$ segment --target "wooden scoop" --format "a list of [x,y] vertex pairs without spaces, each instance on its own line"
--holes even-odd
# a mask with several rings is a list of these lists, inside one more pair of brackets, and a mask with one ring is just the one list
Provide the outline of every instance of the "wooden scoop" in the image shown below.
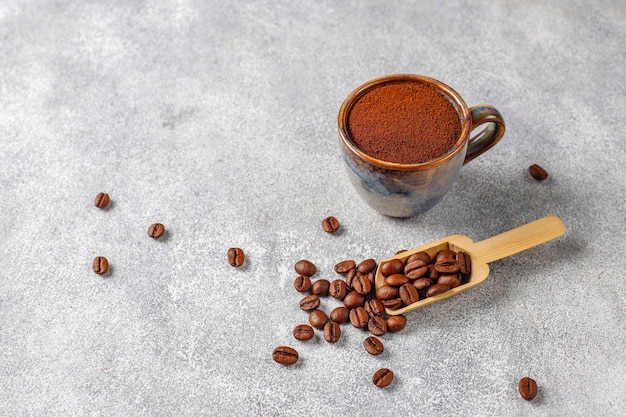
[[471,259],[471,273],[468,282],[440,294],[422,299],[405,307],[393,310],[388,308],[386,310],[387,314],[392,315],[402,314],[417,309],[460,293],[478,285],[485,281],[489,274],[489,268],[488,263],[498,260],[544,243],[563,235],[565,231],[565,226],[557,216],[551,215],[539,219],[479,242],[474,242],[468,237],[464,235],[453,235],[436,241],[395,255],[381,261],[376,274],[375,283],[377,289],[385,284],[385,278],[382,274],[380,266],[393,259],[401,259],[404,263],[408,257],[417,252],[426,251],[433,259],[439,251],[444,249],[467,252]]

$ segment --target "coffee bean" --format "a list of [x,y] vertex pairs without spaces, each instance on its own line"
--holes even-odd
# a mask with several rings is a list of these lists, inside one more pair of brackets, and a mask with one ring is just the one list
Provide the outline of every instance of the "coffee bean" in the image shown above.
[[399,287],[409,282],[409,278],[406,275],[402,274],[394,274],[387,276],[385,279],[385,285],[392,287]]
[[382,342],[377,338],[373,336],[370,336],[363,340],[363,346],[366,351],[372,355],[378,355],[384,352],[384,346]]
[[339,300],[343,300],[347,293],[347,286],[344,280],[337,279],[330,282],[329,294],[334,298]]
[[322,227],[325,232],[329,233],[333,233],[337,231],[339,229],[340,225],[336,218],[332,216],[329,216],[322,221]]
[[371,299],[365,301],[364,307],[370,317],[383,315],[385,312],[385,308],[381,300],[377,299],[378,298],[375,298]]
[[304,324],[303,324],[296,326],[293,331],[294,338],[300,341],[306,341],[311,340],[314,336],[314,331],[312,327],[308,325]]
[[385,387],[389,385],[394,380],[394,375],[392,371],[386,368],[382,368],[374,373],[372,380],[374,384],[378,387]]
[[447,291],[451,289],[448,285],[438,284],[433,284],[432,286],[428,288],[426,295],[426,297],[429,297],[437,295]]
[[363,306],[365,302],[365,296],[355,291],[350,291],[345,297],[343,301],[344,306],[345,306],[350,309],[357,308],[355,307]]
[[314,294],[320,296],[328,296],[329,294],[330,283],[328,280],[324,279],[317,279],[312,285],[311,290],[312,294]]
[[374,316],[369,319],[367,326],[369,331],[373,334],[377,336],[381,336],[387,333],[388,327],[387,323],[382,316]]
[[308,295],[303,298],[300,302],[300,308],[305,311],[310,311],[314,310],[318,308],[320,304],[320,301],[319,296],[315,295]]
[[381,300],[387,300],[391,299],[396,298],[399,296],[399,292],[398,288],[389,286],[388,285],[384,285],[378,288],[377,288],[375,293],[377,298]]
[[408,257],[405,264],[409,264],[415,261],[419,260],[423,262],[425,263],[423,264],[428,264],[431,262],[431,258],[429,254],[427,252],[421,251],[420,251]]
[[367,275],[358,274],[352,282],[353,290],[362,295],[366,295],[370,293],[372,289],[372,284]]
[[519,381],[518,385],[518,389],[521,395],[525,400],[530,401],[535,398],[538,392],[538,388],[536,383],[533,379],[528,377],[524,377]]
[[376,267],[376,262],[375,260],[370,258],[363,261],[357,266],[357,271],[361,273],[362,274],[367,274],[374,271]]
[[365,328],[367,325],[369,319],[369,315],[363,307],[356,307],[350,311],[349,318],[350,316],[350,321],[353,326],[357,328]]
[[452,274],[458,272],[459,266],[455,259],[456,255],[454,259],[445,259],[435,262],[435,269],[441,274]]
[[294,281],[294,288],[299,292],[303,293],[309,291],[311,288],[311,281],[309,277],[301,275],[299,275]]
[[151,225],[150,225],[148,229],[148,236],[153,237],[151,238],[157,239],[163,236],[165,229],[164,225],[160,223],[155,223]]
[[450,289],[457,287],[461,284],[461,278],[459,274],[450,274],[448,275],[442,275],[438,278],[437,283],[437,284],[441,284],[446,285],[450,287]]
[[466,279],[470,277],[471,271],[471,258],[468,253],[463,251],[459,251],[456,256],[456,260],[459,266],[459,272],[461,273],[462,277]]
[[312,277],[317,271],[317,269],[315,265],[311,262],[307,260],[301,260],[295,263],[294,267],[295,271],[300,275],[304,275],[310,277]]
[[273,360],[280,364],[287,365],[291,365],[295,364],[298,360],[298,352],[294,349],[290,347],[286,346],[280,346],[275,348],[272,354]]
[[396,255],[406,252],[407,252],[407,249],[402,249],[398,250],[395,254]]
[[399,288],[399,294],[402,301],[407,305],[409,305],[419,301],[419,295],[417,290],[412,284],[408,283],[403,285]]
[[349,314],[350,310],[347,307],[343,306],[339,306],[332,310],[330,314],[330,320],[337,323],[341,324],[346,323],[349,319]]
[[104,208],[109,204],[110,198],[109,200],[109,195],[105,193],[98,193],[94,201],[94,205],[99,208]]
[[403,303],[403,301],[399,298],[392,298],[394,299],[384,300],[382,302],[386,309],[387,308],[393,310],[395,310],[402,307]]
[[107,258],[106,258],[102,256],[99,256],[94,259],[92,266],[93,271],[97,274],[102,275],[106,274],[108,271],[109,266]]
[[428,271],[426,275],[433,283],[436,282],[437,279],[439,275],[439,272],[436,270],[434,265],[433,264],[429,264],[428,267]]
[[398,274],[402,272],[404,268],[404,264],[402,260],[398,259],[393,259],[381,265],[380,270],[382,275],[385,277],[395,274]]
[[456,257],[456,252],[453,251],[448,249],[441,249],[437,254],[435,258],[435,263],[439,262],[445,259],[455,259]]
[[228,262],[231,266],[235,267],[239,267],[243,265],[245,259],[245,255],[242,249],[238,248],[229,248],[227,252],[227,256]]
[[309,313],[309,322],[313,327],[321,329],[328,323],[329,319],[325,312],[321,310],[314,310]]
[[351,260],[345,260],[338,263],[334,266],[334,271],[337,273],[342,275],[347,273],[351,270],[357,267],[355,261]]
[[543,181],[543,180],[547,179],[548,175],[547,171],[543,168],[536,164],[532,164],[528,169],[531,176],[535,179],[539,181]]
[[419,290],[427,289],[431,284],[431,280],[428,278],[420,278],[413,281],[413,286],[414,286]]
[[355,277],[357,276],[357,272],[356,268],[354,269],[352,269],[346,273],[345,278],[346,284],[348,289],[353,289],[353,284],[352,286]]
[[339,324],[335,322],[329,321],[324,327],[324,339],[329,343],[336,343],[340,339],[341,335],[341,330]]
[[404,271],[405,275],[410,279],[416,279],[424,276],[428,272],[428,268],[426,264],[425,264],[420,260],[416,260],[406,265]]
[[392,315],[387,318],[387,323],[388,331],[391,332],[397,332],[402,330],[405,328],[407,321],[406,317],[402,315]]

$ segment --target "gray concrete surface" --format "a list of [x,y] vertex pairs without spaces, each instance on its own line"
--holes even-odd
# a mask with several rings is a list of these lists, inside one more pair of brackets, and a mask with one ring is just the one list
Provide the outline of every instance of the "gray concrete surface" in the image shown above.
[[[311,416],[352,415],[503,416],[617,416],[626,414],[625,245],[626,6],[620,1],[430,1],[385,2],[291,1],[54,1],[4,0],[0,5],[0,416]],[[379,216],[360,201],[344,175],[337,148],[336,114],[345,94],[367,79],[391,73],[416,73],[438,78],[455,88],[470,105],[488,101],[502,111],[509,128],[498,147],[464,167],[460,178],[439,206],[419,218],[401,221]],[[475,289],[410,314],[406,330],[383,338],[387,353],[373,358],[362,351],[363,333],[345,325],[342,342],[331,346],[318,337],[305,345],[292,339],[291,328],[306,321],[292,286],[294,262],[305,257],[317,263],[320,277],[334,278],[333,265],[343,259],[383,258],[397,251],[459,232],[480,240],[553,212],[563,219],[568,232],[558,240],[492,264],[490,279]],[[282,367],[270,359],[274,346],[290,344],[302,354],[297,367]],[[536,379],[541,393],[532,403],[520,399],[516,383],[525,374]],[[372,373],[382,366],[395,370],[396,382],[382,391],[371,384]],[[232,269],[225,260],[230,246],[241,246],[248,256],[245,268]],[[108,257],[112,271],[106,278],[93,274],[90,263],[96,254]],[[341,234],[327,235],[319,222],[331,213],[343,224]],[[147,226],[156,221],[164,223],[169,233],[159,242],[146,237]],[[551,176],[539,184],[526,173],[532,162],[544,166]],[[112,207],[102,212],[91,203],[100,190],[111,194]]]

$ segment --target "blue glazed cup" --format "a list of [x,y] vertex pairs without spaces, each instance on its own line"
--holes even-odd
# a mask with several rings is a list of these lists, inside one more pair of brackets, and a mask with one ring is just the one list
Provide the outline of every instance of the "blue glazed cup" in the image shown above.
[[[424,76],[407,74],[398,74],[373,79],[358,87],[349,94],[341,105],[338,116],[339,138],[341,153],[349,179],[359,195],[368,205],[383,215],[394,217],[411,217],[425,212],[435,206],[443,197],[453,184],[462,166],[494,146],[501,138],[505,131],[505,123],[499,112],[492,105],[482,104],[469,108],[459,94],[444,83]],[[412,164],[403,164],[379,160],[362,152],[352,141],[348,132],[348,117],[351,109],[361,96],[371,90],[386,84],[396,82],[414,82],[429,85],[449,100],[457,111],[461,124],[461,132],[455,144],[448,152],[436,159],[422,163]],[[478,133],[470,137],[472,131],[482,125],[486,126]]]

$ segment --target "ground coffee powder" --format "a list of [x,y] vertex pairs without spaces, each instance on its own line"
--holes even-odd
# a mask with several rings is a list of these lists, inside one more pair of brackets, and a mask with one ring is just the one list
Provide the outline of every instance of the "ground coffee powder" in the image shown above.
[[385,161],[406,164],[423,163],[445,155],[456,143],[461,132],[461,120],[453,104],[435,88],[419,82],[403,81],[385,84],[366,92],[353,105],[349,112],[347,120],[348,134],[355,145],[363,152],[377,159]]

